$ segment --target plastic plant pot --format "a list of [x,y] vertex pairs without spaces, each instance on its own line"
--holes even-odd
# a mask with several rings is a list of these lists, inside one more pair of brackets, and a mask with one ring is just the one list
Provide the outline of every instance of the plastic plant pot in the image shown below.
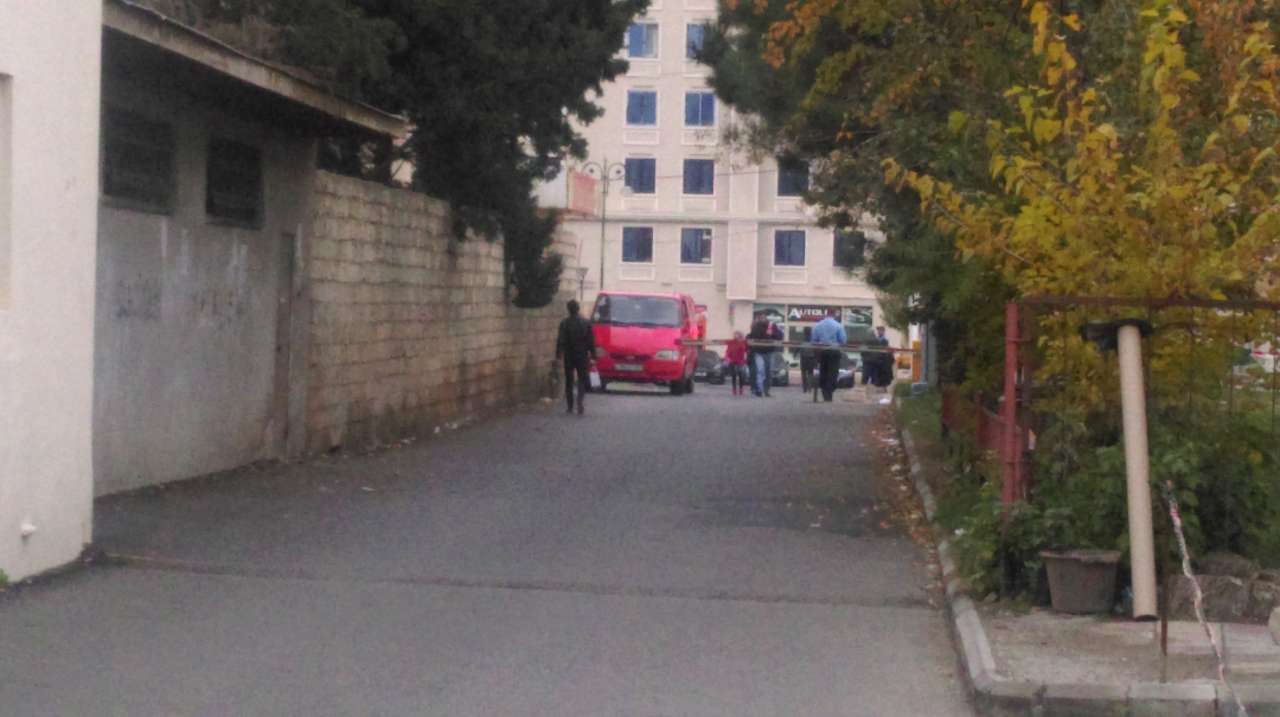
[[1116,580],[1121,553],[1113,550],[1069,550],[1065,551],[1041,551],[1040,556],[1044,559],[1048,575],[1052,606],[1055,611],[1074,614],[1108,613],[1114,604]]

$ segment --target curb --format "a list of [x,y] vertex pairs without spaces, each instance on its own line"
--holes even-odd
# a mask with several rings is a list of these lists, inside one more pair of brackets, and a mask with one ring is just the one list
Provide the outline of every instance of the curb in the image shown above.
[[[994,717],[1012,717],[1016,715],[1138,717],[1240,717],[1235,703],[1223,685],[1204,683],[1138,683],[1123,685],[1036,682],[1012,680],[998,673],[990,643],[975,605],[957,571],[950,542],[943,535],[935,520],[937,502],[924,476],[910,431],[899,429],[913,484],[922,501],[925,515],[933,529],[946,596],[946,611],[962,674],[978,714]],[[1236,691],[1251,717],[1280,717],[1280,685],[1236,685]]]

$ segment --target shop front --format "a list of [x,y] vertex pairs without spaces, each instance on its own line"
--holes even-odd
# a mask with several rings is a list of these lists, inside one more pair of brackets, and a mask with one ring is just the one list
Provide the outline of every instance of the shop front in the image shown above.
[[[771,321],[783,328],[787,342],[808,342],[814,324],[829,315],[839,316],[845,328],[850,342],[857,343],[869,341],[874,335],[873,326],[873,306],[856,306],[798,304],[756,303],[753,308],[753,316],[762,313]],[[786,353],[790,364],[799,365],[798,355],[789,348]]]

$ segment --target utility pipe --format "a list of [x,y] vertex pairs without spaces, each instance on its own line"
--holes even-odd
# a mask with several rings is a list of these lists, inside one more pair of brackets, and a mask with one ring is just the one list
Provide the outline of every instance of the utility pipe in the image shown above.
[[1142,621],[1157,617],[1157,600],[1151,491],[1149,481],[1149,454],[1140,326],[1134,323],[1124,323],[1117,327],[1117,341],[1123,421],[1128,513],[1133,594],[1133,617]]

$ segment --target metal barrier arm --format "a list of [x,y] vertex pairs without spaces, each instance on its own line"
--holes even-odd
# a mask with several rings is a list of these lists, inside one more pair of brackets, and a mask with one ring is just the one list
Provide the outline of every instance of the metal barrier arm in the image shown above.
[[[809,342],[779,341],[767,341],[747,339],[746,342],[749,347],[762,348],[787,348],[816,349],[820,350],[829,349],[852,350],[869,353],[899,353],[918,354],[920,349],[890,347],[878,344],[847,343],[843,344],[817,344]],[[681,345],[702,347],[711,346],[721,346],[729,344],[732,340],[724,339],[717,340],[682,340]]]

